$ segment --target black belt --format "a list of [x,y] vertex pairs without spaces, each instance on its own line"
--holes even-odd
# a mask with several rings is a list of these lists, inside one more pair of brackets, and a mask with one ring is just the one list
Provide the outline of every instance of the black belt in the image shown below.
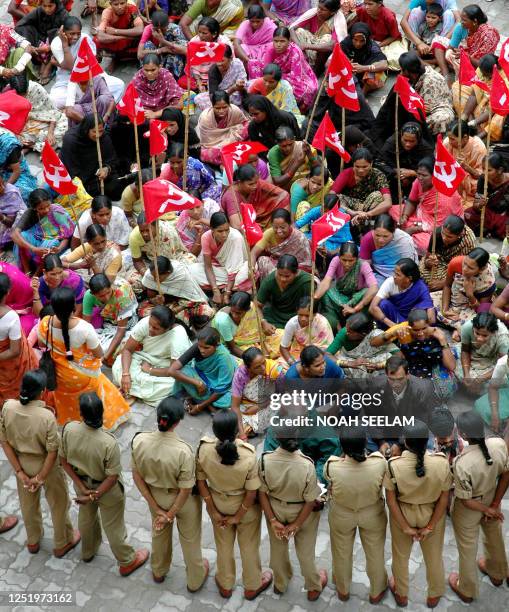
[[94,485],[98,485],[102,484],[103,481],[99,481],[95,480],[90,477],[85,475],[86,476],[80,475],[78,473],[79,478],[84,481],[86,479],[91,481]]
[[300,501],[289,501],[283,500],[273,497],[272,498],[281,503],[289,505],[305,504],[306,502],[302,500]]

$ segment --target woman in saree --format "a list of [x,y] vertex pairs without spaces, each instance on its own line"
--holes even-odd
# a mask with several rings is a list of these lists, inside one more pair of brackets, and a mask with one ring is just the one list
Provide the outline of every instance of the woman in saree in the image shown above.
[[299,361],[301,352],[306,346],[313,345],[325,351],[333,340],[334,335],[331,327],[328,321],[325,317],[314,310],[311,313],[311,299],[308,294],[299,300],[296,311],[296,316],[293,317],[286,323],[281,340],[280,347],[281,356],[287,363],[290,366]]
[[288,25],[310,8],[310,0],[263,0],[263,7],[268,17],[270,17],[274,22]]
[[248,126],[248,140],[259,142],[269,149],[277,144],[275,140],[275,132],[281,126],[286,126],[290,127],[296,136],[300,138],[300,129],[294,115],[287,111],[279,110],[267,97],[260,95],[251,95],[247,100],[248,110],[251,120]]
[[388,64],[387,59],[377,43],[372,40],[371,36],[371,32],[367,24],[360,22],[354,24],[350,29],[349,35],[341,41],[340,45],[343,51],[351,63],[355,81],[358,83],[365,95],[373,91],[380,89],[384,86],[387,76],[386,72],[388,68]]
[[26,372],[37,367],[37,359],[35,354],[28,344],[21,324],[19,315],[12,308],[7,305],[7,300],[12,289],[11,280],[5,272],[0,272],[0,401],[2,405],[7,399],[18,399],[21,379]]
[[8,183],[13,185],[18,188],[25,202],[27,202],[30,194],[33,190],[37,188],[37,179],[32,175],[27,162],[22,152],[22,146],[19,140],[12,132],[2,129],[0,133],[0,173],[3,179]]
[[221,148],[227,145],[242,140],[247,130],[247,118],[241,109],[230,103],[230,97],[226,91],[218,90],[210,95],[212,107],[205,110],[200,114],[197,127],[197,132],[201,142],[201,158],[203,162],[218,166],[222,165]]
[[340,205],[351,218],[351,224],[356,225],[363,223],[388,211],[392,204],[389,186],[387,179],[383,172],[373,167],[373,157],[368,149],[361,148],[356,150],[352,157],[352,167],[343,170],[336,179],[331,189],[333,193],[339,194]]
[[418,266],[412,259],[402,258],[397,262],[392,276],[386,279],[382,284],[370,304],[369,311],[380,327],[387,328],[402,322],[406,321],[411,310],[418,309],[426,310],[428,314],[428,320],[431,324],[435,324],[435,311],[428,287],[421,279]]
[[344,242],[341,246],[338,254],[332,260],[323,279],[315,292],[314,299],[320,302],[320,310],[328,320],[334,333],[338,330],[339,324],[344,322],[348,316],[362,311],[368,307],[377,291],[377,282],[369,263],[359,259],[359,253],[357,245],[352,242]]
[[29,41],[15,31],[13,25],[0,24],[0,76],[6,79],[25,73],[29,79],[36,79],[37,77],[32,61],[32,54],[34,50]]
[[343,370],[347,378],[361,378],[365,379],[373,375],[382,374],[385,368],[386,361],[400,350],[392,343],[386,344],[380,347],[371,346],[371,340],[385,332],[373,327],[373,319],[364,312],[357,312],[349,316],[346,320],[345,326],[338,332],[327,349],[327,354],[335,358],[336,362]]
[[272,45],[273,33],[277,26],[270,18],[266,16],[262,6],[253,4],[248,7],[247,18],[240,25],[235,33],[233,40],[233,44],[236,57],[243,61],[250,78],[253,78],[252,69],[252,65],[258,67],[263,61],[265,53]]
[[287,27],[280,27],[275,30],[273,36],[273,45],[266,53],[263,61],[265,65],[272,63],[279,65],[281,67],[283,78],[289,82],[293,89],[296,100],[299,107],[303,112],[308,110],[314,102],[318,89],[318,83],[317,78],[300,47],[295,43],[291,41],[290,32]]
[[[242,357],[244,351],[251,347],[261,348],[260,337],[258,330],[257,315],[255,306],[252,302],[250,295],[244,291],[237,291],[232,296],[229,306],[225,306],[216,313],[210,325],[219,332],[222,342],[235,357]],[[282,334],[282,330],[278,330],[270,335],[264,335],[263,341],[264,345],[263,349],[271,358],[276,359],[280,353],[280,341]]]
[[0,174],[0,250],[5,250],[8,246],[12,245],[12,228],[19,220],[26,210],[26,205],[18,188],[7,182]]
[[58,425],[64,425],[69,421],[80,420],[79,401],[80,395],[87,392],[95,392],[104,402],[104,427],[111,431],[128,419],[129,406],[117,388],[101,371],[103,353],[98,336],[92,325],[74,314],[76,304],[73,290],[67,287],[59,287],[52,293],[51,300],[54,316],[47,316],[40,321],[38,331],[39,346],[49,349],[55,365],[57,385],[48,402],[55,408]]
[[92,276],[96,274],[105,274],[112,283],[122,270],[122,253],[118,246],[113,242],[107,240],[106,231],[102,225],[95,223],[87,227],[84,237],[86,242],[66,255],[62,260],[64,267],[70,270],[77,270],[82,279],[88,284]]
[[437,226],[441,225],[449,215],[456,215],[463,218],[464,214],[460,196],[456,191],[452,196],[447,196],[437,191],[432,181],[434,164],[434,159],[429,157],[420,160],[417,165],[416,178],[413,182],[407,201],[402,209],[403,213],[400,217],[400,207],[396,205],[391,207],[390,215],[407,234],[411,236],[418,253],[422,255],[428,248],[435,221],[435,205],[438,197]]
[[31,192],[28,203],[28,208],[12,231],[12,238],[15,244],[14,253],[20,268],[25,272],[34,271],[40,264],[42,258],[50,252],[60,254],[68,249],[74,228],[74,224],[69,216],[62,207],[51,202],[49,194],[45,189],[37,189]]
[[140,98],[141,104],[145,111],[145,118],[148,120],[161,118],[162,113],[165,108],[179,106],[184,91],[178,85],[170,71],[161,67],[161,63],[160,56],[154,53],[150,53],[143,58],[142,63],[142,68],[134,76],[132,81]]
[[311,272],[311,252],[309,242],[302,232],[298,231],[292,226],[290,213],[287,209],[276,208],[271,215],[271,227],[266,229],[261,240],[255,244],[251,251],[251,259],[259,274],[260,279],[264,278],[274,270],[280,257],[286,254],[292,255],[297,258],[299,269],[307,272]]
[[175,379],[167,375],[161,375],[162,369],[165,373],[170,365],[175,360],[191,346],[186,330],[176,321],[174,313],[167,306],[159,305],[152,309],[150,315],[143,318],[133,327],[120,355],[118,355],[112,367],[113,380],[120,388],[125,397],[131,396],[151,406],[155,406],[166,397],[172,394],[174,387]]
[[92,200],[90,207],[81,214],[77,227],[75,229],[71,243],[71,249],[76,249],[81,245],[81,241],[80,237],[85,235],[87,230],[91,225],[96,224],[100,225],[105,229],[107,242],[113,242],[121,251],[127,248],[129,243],[130,227],[123,210],[118,206],[113,206],[112,200],[106,195],[97,195]]
[[291,84],[283,78],[281,67],[277,64],[267,64],[263,69],[262,76],[251,81],[249,85],[248,93],[251,95],[260,95],[265,97],[278,109],[294,115],[299,126],[303,123],[304,119],[297,104]]
[[484,221],[485,235],[489,233],[495,238],[502,240],[506,237],[506,228],[509,199],[509,176],[504,158],[498,153],[491,153],[488,158],[488,181],[487,196],[485,200],[484,193],[485,176],[483,172],[479,178],[472,208],[465,210],[465,219],[469,227],[477,233],[479,229],[482,211],[484,207]]
[[[165,130],[168,141],[168,150],[172,143],[179,143],[184,145],[185,139],[185,117],[181,110],[174,108],[168,108],[163,111],[160,119],[168,124]],[[188,138],[189,156],[195,159],[200,159],[201,144],[195,129],[193,126],[189,125],[188,132]]]
[[201,236],[201,243],[202,247],[201,260],[189,267],[190,271],[201,287],[213,291],[213,302],[218,305],[229,303],[233,289],[251,288],[248,272],[247,254],[244,240],[239,230],[231,227],[225,214],[220,211],[212,215],[210,221],[210,229]]
[[242,221],[239,211],[240,202],[248,203],[252,205],[256,213],[256,222],[264,229],[268,227],[271,221],[272,211],[281,208],[289,209],[290,199],[288,192],[275,185],[260,178],[258,173],[252,165],[246,164],[236,169],[233,176],[235,182],[224,191],[221,200],[221,207],[228,217],[231,227],[241,229]]
[[43,275],[38,279],[32,279],[32,285],[34,296],[34,312],[39,316],[42,309],[51,304],[51,297],[54,291],[60,287],[65,287],[71,289],[74,294],[76,307],[75,312],[76,316],[80,316],[82,311],[82,304],[85,291],[85,286],[82,278],[74,271],[66,268],[59,256],[55,254],[50,254],[43,258],[42,267]]
[[467,255],[453,258],[448,265],[446,278],[442,292],[433,293],[433,300],[437,308],[437,319],[443,324],[453,328],[453,340],[458,341],[460,337],[460,330],[463,323],[474,317],[476,313],[488,311],[490,307],[496,287],[495,276],[489,258],[489,253],[481,247],[476,247]]
[[190,41],[195,33],[196,34],[202,18],[212,18],[217,21],[221,32],[229,37],[233,36],[244,17],[244,9],[241,0],[195,0],[180,20],[180,26],[185,37]]
[[484,166],[483,162],[487,152],[486,147],[482,140],[477,136],[471,136],[469,127],[466,122],[461,120],[461,144],[459,141],[460,130],[459,126],[460,120],[454,120],[448,127],[447,137],[443,143],[445,147],[449,152],[458,162],[466,173],[465,177],[457,190],[461,198],[464,209],[470,208],[473,204],[477,189],[478,180],[484,173]]
[[370,263],[375,275],[379,287],[385,279],[391,276],[398,261],[403,258],[409,258],[416,262],[418,261],[417,253],[411,237],[405,232],[396,227],[396,223],[390,215],[386,214],[382,214],[375,219],[374,229],[365,234],[361,240],[359,255],[360,258]]
[[137,53],[138,41],[144,31],[144,24],[137,6],[124,0],[110,0],[109,5],[102,12],[99,24],[95,29],[96,33],[95,40],[98,51],[98,57],[102,58],[105,51],[113,58],[109,68],[110,73],[114,71],[117,60],[124,60],[133,59]]
[[103,362],[108,365],[112,364],[118,350],[127,332],[131,330],[138,321],[137,310],[138,304],[131,285],[125,280],[118,278],[112,283],[104,273],[93,275],[89,283],[89,288],[84,295],[83,304],[83,320],[93,323],[98,335],[103,352]]
[[289,27],[292,39],[305,53],[311,65],[318,69],[317,61],[324,61],[332,50],[335,43],[343,40],[348,34],[345,17],[340,8],[340,0],[321,0],[316,7],[311,8],[291,23]]
[[[80,123],[86,115],[93,113],[93,109],[92,94],[90,88],[89,81],[83,81],[79,83],[74,100],[67,100],[64,109],[65,116],[67,117],[70,128],[71,127]],[[107,126],[111,128],[112,119],[114,115],[115,107],[115,101],[109,89],[103,76],[100,75],[93,78],[93,88],[98,116],[102,117]]]
[[148,302],[140,304],[139,311],[144,316],[152,312],[153,305],[163,304],[170,308],[177,317],[191,327],[195,328],[203,325],[204,321],[209,322],[215,311],[209,306],[207,297],[196,280],[191,274],[187,264],[175,260],[171,260],[164,256],[157,256],[157,263],[158,281],[154,261],[151,262],[142,279],[142,285],[147,294]]
[[297,141],[296,136],[288,126],[281,126],[276,130],[275,137],[277,144],[269,150],[268,155],[269,169],[273,184],[289,192],[292,185],[296,181],[307,177],[313,167],[317,166],[321,166],[321,162],[314,148],[309,145],[306,141]]
[[10,289],[4,301],[5,305],[11,309],[18,315],[23,332],[28,336],[37,319],[37,313],[35,308],[38,296],[34,298],[33,291],[30,279],[17,267],[11,264],[4,262],[0,262],[0,272],[8,276],[10,283]]
[[321,164],[312,167],[307,177],[299,179],[293,182],[290,189],[291,199],[290,207],[293,216],[297,221],[309,210],[321,205],[322,200],[328,195],[332,187],[333,183],[327,168],[322,170]]
[[461,328],[461,356],[456,369],[457,375],[469,394],[476,396],[486,393],[488,382],[491,378],[498,360],[507,356],[509,349],[509,333],[507,327],[491,313],[483,312],[475,315],[473,319],[464,323]]
[[239,430],[238,435],[240,439],[245,440],[258,434],[263,434],[269,425],[271,413],[269,405],[271,395],[276,391],[275,381],[283,374],[283,368],[278,362],[266,358],[260,349],[252,347],[243,352],[242,357],[243,364],[236,370],[232,383],[232,401],[231,410],[236,413],[239,421]]
[[[199,199],[209,198],[219,203],[221,196],[221,186],[217,183],[213,174],[201,161],[192,157],[187,157],[187,180],[186,185],[187,191],[192,190],[199,193]],[[172,142],[168,150],[168,163],[163,165],[161,171],[160,178],[168,180],[182,189],[183,184],[184,154],[184,145],[176,142]]]
[[[211,102],[210,97],[219,90],[225,91],[230,97],[231,103],[242,109],[242,93],[244,89],[247,78],[247,74],[244,65],[240,59],[233,56],[233,50],[231,46],[226,46],[222,60],[214,64],[209,68],[208,79],[208,93],[198,94],[195,98],[195,104],[200,108],[210,108]],[[247,115],[243,117],[247,120]]]
[[234,373],[237,367],[237,361],[221,343],[219,333],[211,327],[205,327],[197,333],[196,342],[175,360],[164,371],[164,375],[174,377],[175,381],[173,395],[183,391],[189,396],[185,402],[186,410],[193,416],[207,409],[214,413],[216,408],[223,409],[229,409],[231,405],[231,387]]
[[220,211],[220,206],[213,200],[209,198],[205,198],[200,204],[190,209],[181,211],[175,224],[176,229],[185,248],[193,255],[198,256],[201,251],[201,236],[210,226],[210,218],[213,213]]
[[276,270],[272,272],[262,281],[257,295],[258,301],[256,305],[262,313],[262,329],[267,336],[275,332],[276,328],[283,329],[287,323],[294,315],[301,298],[309,294],[312,286],[310,273],[299,271],[296,257],[289,255],[283,255],[278,260]]

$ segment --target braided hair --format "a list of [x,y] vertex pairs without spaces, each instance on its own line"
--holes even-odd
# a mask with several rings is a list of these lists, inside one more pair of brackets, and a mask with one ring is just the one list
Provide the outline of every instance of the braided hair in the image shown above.
[[478,444],[487,464],[488,465],[492,465],[493,461],[486,444],[484,433],[484,423],[482,418],[476,411],[471,410],[466,412],[459,414],[456,420],[457,426],[462,436],[468,440],[469,444]]
[[404,429],[404,439],[406,447],[409,451],[415,454],[417,456],[415,470],[418,478],[424,477],[426,473],[425,468],[424,461],[429,435],[429,430],[426,424],[416,419],[413,425],[406,426]]

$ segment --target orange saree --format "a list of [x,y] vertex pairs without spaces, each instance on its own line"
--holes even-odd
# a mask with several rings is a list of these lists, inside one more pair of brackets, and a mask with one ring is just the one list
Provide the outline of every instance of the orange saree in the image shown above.
[[[28,344],[26,337],[22,330],[20,354],[18,356],[0,362],[0,407],[8,399],[18,399],[22,378],[26,372],[38,367],[38,359],[32,348]],[[0,353],[9,349],[10,343],[9,337],[4,340],[0,341]]]

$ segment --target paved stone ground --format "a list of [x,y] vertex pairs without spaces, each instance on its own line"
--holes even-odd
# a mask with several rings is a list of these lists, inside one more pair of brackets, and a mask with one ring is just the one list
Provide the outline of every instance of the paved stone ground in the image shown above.
[[[330,584],[316,603],[308,603],[294,552],[292,556],[295,575],[286,594],[279,597],[269,590],[254,602],[244,602],[239,576],[236,589],[229,602],[220,598],[211,577],[201,592],[192,596],[187,592],[182,555],[175,536],[174,560],[171,572],[163,584],[153,584],[149,564],[125,579],[119,576],[116,563],[107,544],[103,544],[92,564],[81,563],[79,547],[61,561],[52,556],[52,529],[47,507],[43,500],[45,534],[39,554],[30,556],[25,547],[25,532],[22,522],[12,531],[0,537],[0,594],[7,591],[76,591],[77,607],[96,611],[137,610],[203,612],[221,609],[230,612],[241,610],[248,612],[303,612],[307,610],[322,612],[332,607],[351,612],[374,609],[368,602],[368,582],[365,572],[365,561],[359,539],[355,541],[352,595],[349,602],[340,604]],[[127,491],[126,518],[129,540],[134,546],[150,546],[150,517],[147,506],[134,485],[130,471],[130,441],[137,431],[155,429],[155,410],[145,405],[134,404],[129,424],[124,425],[115,433],[122,450],[123,476]],[[420,549],[415,546],[410,563],[411,584],[409,610],[417,612],[425,609],[426,587],[425,569]],[[501,612],[509,609],[509,590],[505,585],[496,590],[485,576],[481,581],[480,599],[470,609],[488,612]],[[4,454],[0,450],[0,508],[3,513],[19,514],[15,478]],[[207,414],[186,418],[180,426],[179,435],[196,447],[201,436],[210,433],[210,418]],[[318,566],[330,570],[330,547],[326,509],[322,514],[316,552]],[[481,1],[482,8],[487,11],[493,23],[503,32],[509,32],[507,12],[509,0],[486,3]],[[212,576],[215,571],[216,554],[209,516],[204,512],[202,545],[205,557],[210,561]],[[446,573],[456,570],[458,557],[451,526],[448,520],[445,539],[444,558]],[[455,612],[467,608],[448,590],[437,609]],[[269,552],[267,530],[263,523],[261,555],[263,564],[267,567]],[[122,65],[118,73],[128,83],[133,73],[134,65]],[[0,21],[9,22],[10,18],[6,13],[7,0],[0,1]],[[379,609],[395,609],[394,599],[389,594]],[[387,2],[400,16],[403,12],[406,2]],[[386,546],[386,562],[389,572],[391,560],[389,531]],[[453,406],[455,412],[470,408],[468,403],[459,401]],[[36,156],[31,155],[28,160],[35,170],[40,167]],[[509,498],[505,498],[503,509],[509,518]],[[500,246],[494,242],[486,245],[493,252]],[[77,513],[75,507],[71,509],[73,522],[77,523]],[[509,530],[505,528],[506,543],[509,550]],[[76,2],[74,13],[81,11],[81,3]],[[257,451],[261,452],[261,442],[257,441]],[[14,609],[0,605],[1,610]]]

